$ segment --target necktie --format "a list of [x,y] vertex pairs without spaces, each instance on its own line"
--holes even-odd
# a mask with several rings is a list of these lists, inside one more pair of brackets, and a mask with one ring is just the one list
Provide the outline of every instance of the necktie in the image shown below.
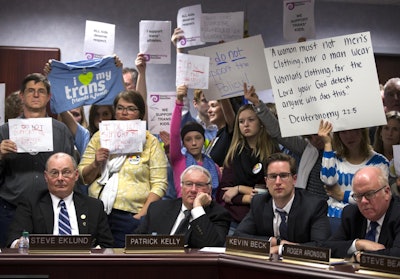
[[370,223],[370,229],[367,233],[365,237],[365,239],[372,241],[376,242],[375,241],[376,237],[376,228],[380,225],[375,221]]
[[287,228],[286,217],[287,213],[284,211],[283,211],[276,209],[276,212],[279,213],[279,214],[281,218],[281,222],[279,226],[279,228],[280,238],[283,239],[287,240]]
[[59,235],[71,235],[71,227],[69,219],[68,210],[67,212],[66,206],[64,200],[60,200],[59,205],[61,207],[60,209],[58,226],[59,224]]
[[184,235],[187,232],[189,224],[189,219],[190,221],[191,214],[190,210],[185,210],[184,213],[185,216],[181,221],[178,227],[175,232],[175,235],[182,234]]

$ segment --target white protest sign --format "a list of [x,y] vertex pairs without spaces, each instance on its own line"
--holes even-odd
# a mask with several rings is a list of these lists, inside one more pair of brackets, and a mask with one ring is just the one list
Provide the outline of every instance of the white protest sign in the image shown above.
[[202,16],[201,4],[197,5],[186,7],[179,9],[177,17],[177,26],[183,30],[184,34],[184,38],[183,38],[177,42],[177,48],[183,48],[193,46],[202,45],[205,43],[200,40],[201,26],[201,14]]
[[156,21],[142,20],[139,24],[139,47],[140,53],[144,53],[146,60],[148,64],[171,64],[171,43],[170,39],[171,35],[171,21]]
[[393,150],[393,156],[394,172],[398,178],[400,175],[400,145],[394,145],[392,146]]
[[243,38],[244,30],[244,12],[234,12],[230,13],[203,13],[201,19],[201,41],[206,42],[218,42],[223,41],[227,42],[237,40]]
[[5,85],[4,83],[0,83],[0,100],[3,100],[3,102],[0,102],[0,125],[4,124],[5,122]]
[[315,38],[315,32],[314,9],[314,0],[284,0],[283,3],[283,34],[285,39],[291,41],[296,41],[302,37],[308,39]]
[[110,120],[106,121],[99,122],[100,140],[101,146],[110,150],[110,154],[118,154],[139,153],[143,151],[143,146],[146,140],[146,122],[139,120]]
[[207,89],[209,81],[209,71],[210,59],[209,57],[177,53],[176,70],[176,86],[185,85],[189,88],[196,89]]
[[90,60],[96,58],[101,58],[107,55],[111,55],[114,53],[115,33],[115,25],[113,24],[87,20],[86,23],[84,45],[84,51],[85,59]]
[[369,32],[361,33],[313,41],[267,48],[265,52],[282,134],[285,137],[289,136],[313,134],[317,133],[321,118],[333,123],[334,131],[338,131],[387,124],[380,94],[379,84]]
[[173,110],[175,106],[176,96],[176,92],[158,92],[156,93],[151,93],[148,98],[147,102],[148,110],[148,123],[149,131],[153,134],[158,134],[162,131],[167,131],[169,134],[172,115]]
[[199,55],[210,57],[209,84],[209,89],[202,91],[208,100],[215,100],[228,98],[243,95],[243,83],[245,82],[249,85],[253,85],[259,91],[265,90],[271,88],[266,64],[264,52],[264,44],[261,35],[251,37],[235,41],[189,51],[190,54]]
[[9,135],[10,139],[16,143],[18,153],[30,153],[45,152],[49,152],[53,151],[53,139],[52,118],[47,117],[45,118],[31,118],[27,119],[23,118],[9,119]]

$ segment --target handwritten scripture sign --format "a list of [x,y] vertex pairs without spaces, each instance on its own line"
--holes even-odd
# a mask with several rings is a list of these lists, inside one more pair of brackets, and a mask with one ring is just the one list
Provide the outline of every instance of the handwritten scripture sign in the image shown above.
[[400,258],[370,254],[366,253],[362,253],[360,257],[360,265],[361,269],[365,268],[384,272],[400,274]]
[[188,88],[199,89],[207,89],[209,82],[209,72],[210,58],[208,57],[186,54],[181,53],[177,53],[176,70],[176,86],[185,84]]
[[308,39],[315,38],[314,6],[314,0],[284,0],[283,3],[283,25],[284,23],[283,30],[284,38],[287,40],[292,40],[297,41],[301,36]]
[[18,153],[30,153],[45,152],[49,152],[53,151],[53,137],[52,122],[52,118],[48,117],[46,118],[34,118],[24,119],[20,118],[14,119],[9,119],[9,133],[10,139],[16,143]]
[[244,254],[253,254],[262,256],[267,257],[269,257],[270,246],[270,242],[266,240],[253,239],[247,238],[228,236],[226,238],[226,252],[229,253],[236,253],[241,252]]
[[106,148],[110,150],[110,154],[118,154],[139,153],[143,151],[143,146],[145,142],[146,138],[146,122],[139,120],[110,120],[108,121],[102,121],[99,125],[101,147]]
[[156,21],[142,20],[139,24],[140,37],[139,38],[139,44],[140,52],[145,54],[146,62],[152,64],[171,64],[171,44],[170,40],[171,28],[171,21]]
[[113,24],[86,20],[85,36],[84,45],[84,49],[85,59],[90,60],[96,58],[102,58],[103,56],[110,55],[114,53],[115,34],[115,25]]
[[261,58],[264,58],[264,45],[261,35],[251,37],[235,41],[189,51],[190,54],[199,55],[210,57],[209,84],[209,89],[203,91],[208,100],[215,100],[228,98],[243,95],[243,83],[245,82],[249,85],[253,85],[259,91],[271,88],[269,81],[266,62]]
[[161,251],[169,252],[174,250],[177,251],[184,251],[184,236],[182,235],[126,235],[125,240],[125,253],[130,253],[147,251],[152,251],[163,252]]
[[149,131],[153,134],[158,134],[162,131],[170,132],[170,126],[172,115],[173,110],[175,106],[176,96],[176,92],[159,92],[157,93],[151,93],[149,96],[147,106],[148,104],[148,125]]
[[177,17],[177,26],[183,30],[184,34],[184,38],[177,42],[177,47],[182,48],[201,45],[205,43],[200,40],[201,28],[201,19],[202,11],[200,3],[199,5],[195,5],[179,9]]
[[365,32],[332,38],[274,47],[264,49],[267,62],[282,134],[285,137],[289,136],[313,134],[317,133],[321,118],[333,123],[334,131],[338,131],[366,127],[384,125],[386,121],[384,110],[380,94],[379,85],[369,31]]
[[216,42],[225,41],[225,42],[237,40],[243,38],[244,28],[244,12],[234,12],[230,13],[203,13],[201,19],[201,41],[206,42]]
[[32,234],[30,237],[30,243],[29,252],[50,251],[57,253],[58,252],[85,251],[89,252],[91,248],[92,244],[92,239],[91,235],[87,234],[79,235],[66,235],[64,236],[58,235],[36,234]]

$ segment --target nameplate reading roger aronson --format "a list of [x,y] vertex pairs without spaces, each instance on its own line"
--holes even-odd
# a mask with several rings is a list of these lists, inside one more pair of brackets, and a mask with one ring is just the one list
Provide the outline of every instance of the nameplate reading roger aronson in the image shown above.
[[266,240],[253,239],[247,238],[227,236],[226,239],[226,253],[237,254],[245,256],[252,256],[250,255],[261,256],[267,258],[269,257],[270,247],[270,242]]
[[360,268],[363,269],[367,269],[384,272],[389,273],[393,273],[400,274],[400,258],[396,257],[383,256],[374,254],[362,253],[360,259]]
[[30,243],[29,252],[33,252],[49,251],[57,253],[70,252],[78,251],[81,252],[90,252],[92,244],[92,239],[91,235],[87,234],[83,235],[60,235],[38,234],[31,234],[29,238],[30,238]]
[[125,243],[126,245],[125,249],[125,253],[132,253],[155,252],[184,252],[184,235],[142,235],[134,234],[132,235],[126,235]]
[[331,252],[329,248],[312,247],[308,246],[297,245],[293,245],[285,244],[283,247],[282,255],[284,259],[288,258],[297,260],[313,262],[324,263],[329,264],[330,260],[330,254]]

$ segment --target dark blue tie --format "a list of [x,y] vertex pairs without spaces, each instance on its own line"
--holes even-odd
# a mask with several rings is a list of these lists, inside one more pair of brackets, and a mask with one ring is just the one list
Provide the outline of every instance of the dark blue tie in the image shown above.
[[365,239],[372,241],[374,241],[375,243],[376,237],[376,230],[379,225],[375,220],[374,222],[370,222],[370,229],[367,233],[365,237]]
[[68,210],[67,212],[66,206],[64,200],[60,200],[59,205],[61,207],[60,209],[58,226],[59,224],[59,235],[71,235],[71,227],[69,219]]
[[279,226],[279,231],[281,240],[282,239],[287,240],[288,236],[287,235],[287,224],[286,219],[287,213],[284,211],[283,211],[276,209],[276,212],[279,213],[279,214],[281,218],[281,222]]

